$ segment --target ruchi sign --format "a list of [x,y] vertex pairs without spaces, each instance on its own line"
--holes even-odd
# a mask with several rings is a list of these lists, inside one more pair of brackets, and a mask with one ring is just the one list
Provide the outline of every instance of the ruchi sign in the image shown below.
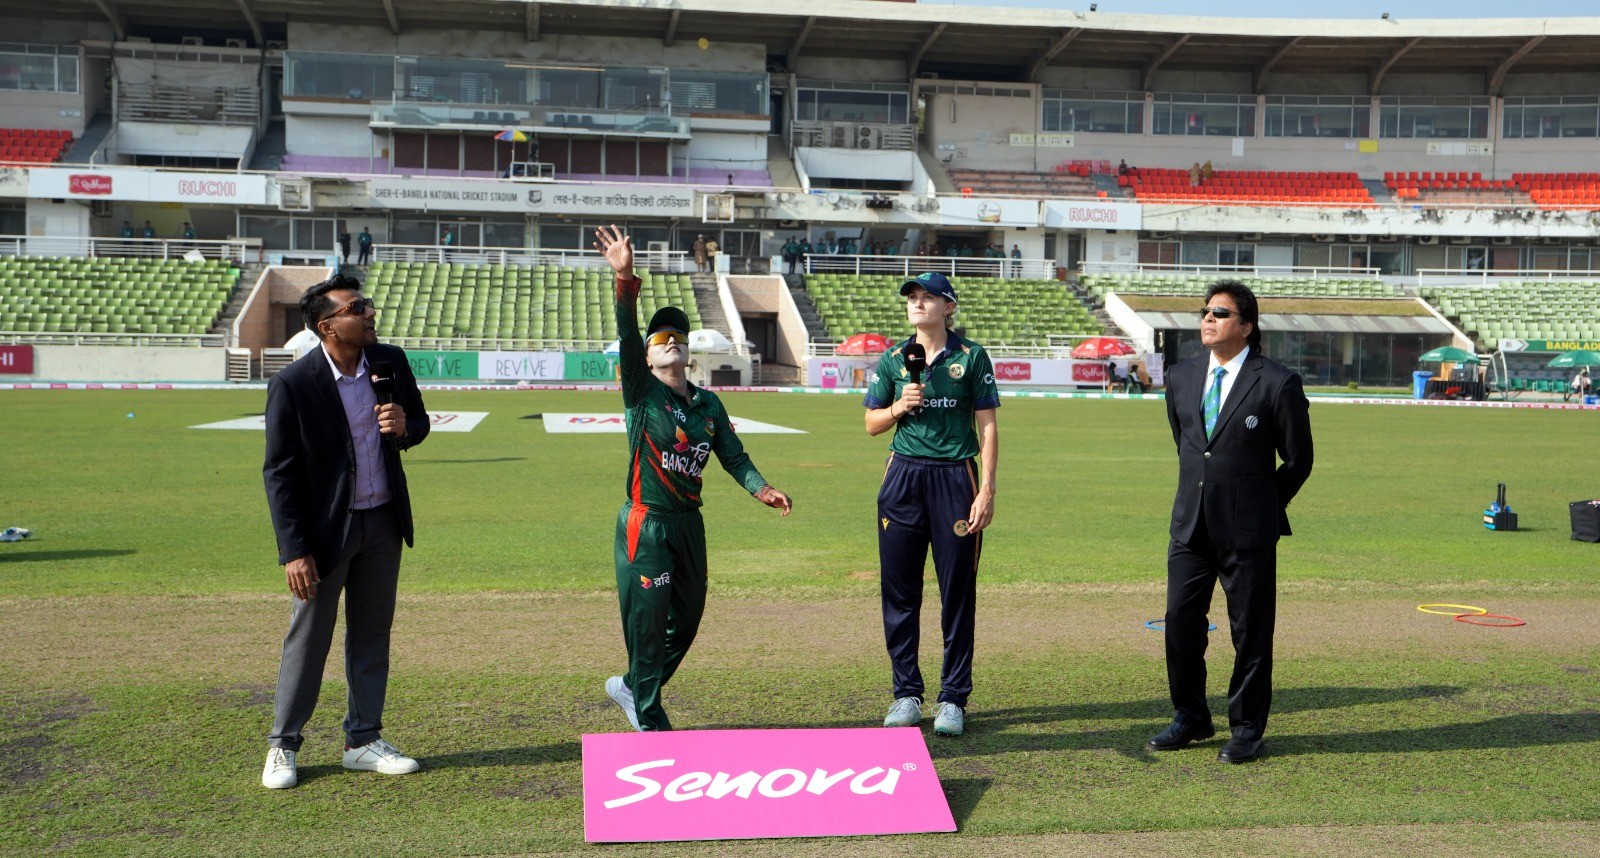
[[957,830],[919,728],[852,728],[812,730],[687,731],[583,735],[583,773],[586,840],[592,842],[638,842],[893,834]]

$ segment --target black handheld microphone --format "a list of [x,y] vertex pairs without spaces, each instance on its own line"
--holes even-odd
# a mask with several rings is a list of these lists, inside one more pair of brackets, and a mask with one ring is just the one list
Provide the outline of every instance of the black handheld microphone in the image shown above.
[[[927,364],[925,347],[920,343],[912,342],[903,349],[903,360],[909,376],[910,384],[921,384],[921,376]],[[911,416],[919,415],[922,411],[922,407],[918,406],[910,410]]]
[[[391,364],[386,361],[376,361],[371,366],[370,378],[378,404],[383,405],[392,404],[395,380]],[[392,447],[399,442],[395,435],[385,435],[385,439]]]

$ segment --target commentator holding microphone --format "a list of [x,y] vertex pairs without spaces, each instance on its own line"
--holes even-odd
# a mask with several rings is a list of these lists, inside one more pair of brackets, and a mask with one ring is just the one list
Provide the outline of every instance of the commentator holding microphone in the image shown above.
[[261,782],[268,788],[288,788],[297,784],[297,754],[318,697],[343,590],[346,616],[345,657],[348,694],[343,767],[399,775],[416,771],[419,765],[381,737],[401,543],[412,544],[412,516],[400,452],[424,441],[430,423],[404,351],[377,343],[374,302],[360,294],[360,281],[337,275],[308,289],[299,302],[305,325],[316,333],[321,343],[269,381],[266,411],[265,487],[280,557],[294,602],[288,632],[283,644],[269,751]]
[[882,613],[893,678],[893,702],[883,723],[887,727],[915,726],[921,721],[924,686],[918,663],[924,564],[931,544],[940,595],[944,658],[934,728],[938,735],[961,736],[972,683],[976,578],[984,529],[992,520],[998,450],[996,411],[1000,404],[991,361],[984,348],[950,330],[958,302],[956,290],[945,275],[925,272],[901,285],[914,335],[883,353],[864,398],[866,432],[875,436],[894,429],[887,466],[878,496],[876,523],[879,541]]

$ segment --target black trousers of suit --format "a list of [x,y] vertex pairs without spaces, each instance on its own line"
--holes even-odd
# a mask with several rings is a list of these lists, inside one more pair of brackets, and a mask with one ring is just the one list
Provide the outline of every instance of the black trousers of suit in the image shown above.
[[325,665],[335,630],[341,591],[344,595],[346,620],[345,657],[348,711],[343,725],[348,747],[359,747],[380,738],[390,662],[390,640],[403,542],[391,503],[375,509],[353,513],[343,552],[332,568],[318,567],[320,581],[311,600],[294,599],[289,631],[285,638],[275,699],[274,723],[268,746],[298,751],[303,741],[302,730],[311,718],[320,693]]
[[1177,721],[1189,725],[1210,724],[1211,716],[1206,699],[1206,661],[1208,614],[1216,583],[1220,580],[1226,599],[1235,658],[1228,689],[1229,724],[1234,737],[1261,740],[1270,710],[1272,678],[1272,650],[1275,621],[1276,545],[1255,549],[1220,549],[1209,539],[1202,514],[1188,545],[1174,540],[1169,543],[1165,646],[1169,688]]

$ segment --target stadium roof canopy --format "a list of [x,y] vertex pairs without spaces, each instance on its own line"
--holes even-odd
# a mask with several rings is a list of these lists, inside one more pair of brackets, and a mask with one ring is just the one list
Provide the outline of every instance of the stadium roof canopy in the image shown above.
[[[1038,81],[1049,65],[1136,69],[1147,90],[1156,72],[1249,72],[1259,92],[1272,74],[1366,73],[1371,92],[1379,92],[1385,75],[1405,73],[1479,73],[1489,94],[1497,94],[1506,73],[1600,72],[1600,18],[1520,18],[1469,20],[1370,20],[1244,19],[1116,14],[1079,10],[1005,9],[858,0],[361,0],[53,0],[45,9],[30,7],[27,16],[109,21],[118,34],[225,32],[263,39],[280,38],[287,22],[384,27],[395,33],[445,29],[520,30],[531,42],[564,35],[628,37],[694,42],[700,39],[766,44],[768,55],[792,68],[799,56],[906,60],[915,72],[979,80]],[[0,16],[8,6],[23,6],[18,0],[2,0]]]

